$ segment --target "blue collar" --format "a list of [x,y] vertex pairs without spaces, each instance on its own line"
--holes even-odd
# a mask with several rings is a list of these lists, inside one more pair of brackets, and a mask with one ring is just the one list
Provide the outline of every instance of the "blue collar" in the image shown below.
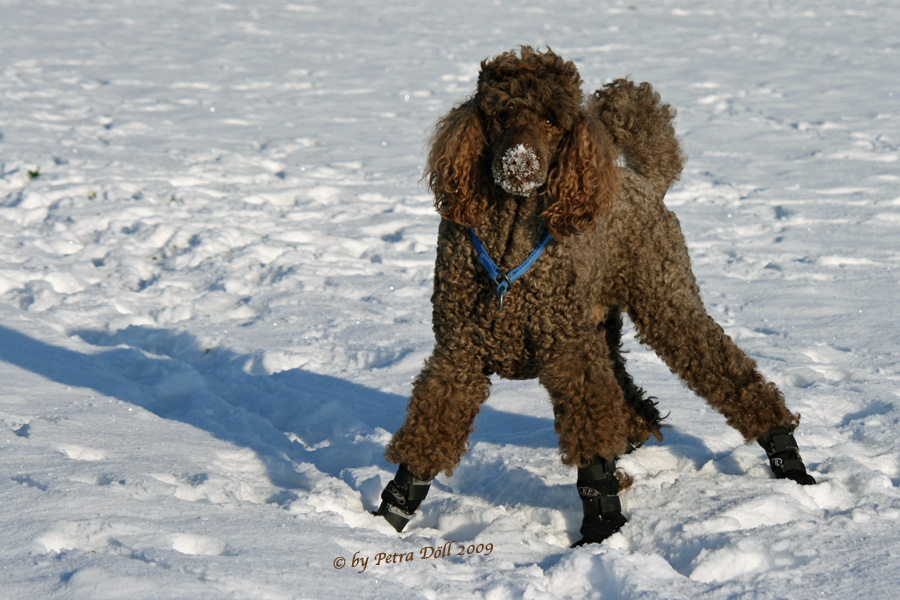
[[470,228],[469,231],[472,242],[477,252],[479,260],[497,286],[496,291],[499,301],[499,311],[502,312],[503,306],[503,299],[513,282],[526,273],[538,260],[553,238],[549,230],[545,231],[538,245],[531,253],[522,264],[507,273],[501,270],[491,258],[475,232],[474,228]]

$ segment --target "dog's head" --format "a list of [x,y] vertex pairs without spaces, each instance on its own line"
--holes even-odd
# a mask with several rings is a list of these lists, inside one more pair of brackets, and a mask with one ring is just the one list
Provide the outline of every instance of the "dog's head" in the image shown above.
[[540,53],[524,46],[519,53],[509,52],[482,63],[476,95],[451,111],[438,124],[424,175],[435,196],[436,207],[445,218],[465,226],[474,226],[480,222],[490,201],[495,198],[542,195],[547,206],[543,213],[548,227],[557,238],[591,228],[600,214],[609,209],[616,189],[615,151],[601,126],[582,107],[581,79],[574,64],[564,60],[550,50]]

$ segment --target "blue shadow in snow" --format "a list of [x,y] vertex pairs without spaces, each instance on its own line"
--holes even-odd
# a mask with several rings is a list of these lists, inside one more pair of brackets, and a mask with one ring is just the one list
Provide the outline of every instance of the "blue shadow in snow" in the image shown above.
[[[382,455],[387,438],[404,420],[407,399],[338,378],[294,369],[270,375],[250,375],[243,370],[247,357],[219,348],[206,349],[189,333],[133,326],[115,333],[86,330],[73,333],[99,349],[97,353],[82,353],[45,343],[0,325],[0,359],[61,384],[92,389],[101,394],[137,405],[163,418],[180,421],[206,431],[220,439],[253,450],[267,466],[269,478],[275,486],[291,490],[309,489],[313,483],[293,468],[296,463],[310,463],[320,471],[340,478],[344,469],[377,464],[393,471]],[[506,413],[484,406],[480,416],[477,439],[495,443],[509,443],[511,439],[532,447],[556,447],[556,439],[551,420]]]

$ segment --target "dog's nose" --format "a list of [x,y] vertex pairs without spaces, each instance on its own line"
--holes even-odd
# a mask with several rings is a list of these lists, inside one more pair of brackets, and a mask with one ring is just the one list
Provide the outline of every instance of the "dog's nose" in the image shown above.
[[514,195],[527,196],[530,192],[543,183],[543,174],[538,156],[534,150],[523,142],[506,150],[501,156],[494,169],[494,181],[507,192]]

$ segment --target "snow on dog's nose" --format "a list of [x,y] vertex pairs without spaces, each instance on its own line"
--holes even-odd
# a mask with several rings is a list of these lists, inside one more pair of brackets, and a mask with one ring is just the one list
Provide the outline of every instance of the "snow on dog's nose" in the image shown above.
[[534,189],[543,183],[543,175],[538,158],[534,150],[521,143],[506,150],[493,170],[494,181],[510,194],[522,196],[527,196]]

